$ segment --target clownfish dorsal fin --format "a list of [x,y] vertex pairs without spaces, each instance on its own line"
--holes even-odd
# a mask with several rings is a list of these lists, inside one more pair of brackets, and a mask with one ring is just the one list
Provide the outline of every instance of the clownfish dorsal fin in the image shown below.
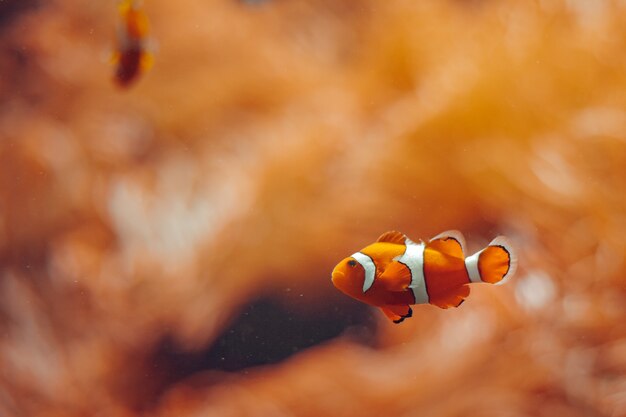
[[439,234],[431,239],[428,244],[428,248],[434,249],[442,253],[463,259],[465,251],[465,240],[461,232],[454,230],[450,230]]
[[382,234],[377,240],[377,242],[381,242],[399,244],[403,245],[413,243],[411,240],[406,237],[403,233],[396,231],[389,231]]

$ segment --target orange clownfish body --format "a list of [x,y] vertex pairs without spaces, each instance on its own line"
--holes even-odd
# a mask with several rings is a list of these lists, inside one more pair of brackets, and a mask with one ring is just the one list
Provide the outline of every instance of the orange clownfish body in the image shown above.
[[152,55],[147,49],[148,35],[149,25],[147,17],[138,5],[135,0],[124,0],[118,6],[120,19],[120,23],[118,28],[117,45],[117,50],[113,56],[113,60],[116,65],[116,69],[114,77],[115,82],[121,87],[126,87],[136,80],[139,75],[150,67],[152,62]]
[[349,296],[371,305],[380,307],[385,315],[397,324],[412,316],[411,304],[432,304],[441,308],[458,307],[470,293],[469,284],[484,282],[494,284],[514,274],[517,262],[515,254],[508,240],[502,236],[496,238],[485,248],[475,254],[465,258],[465,242],[461,233],[457,231],[444,232],[427,242],[415,243],[399,232],[393,231],[382,234],[377,241],[358,252],[342,260],[332,271],[332,281],[335,287]]

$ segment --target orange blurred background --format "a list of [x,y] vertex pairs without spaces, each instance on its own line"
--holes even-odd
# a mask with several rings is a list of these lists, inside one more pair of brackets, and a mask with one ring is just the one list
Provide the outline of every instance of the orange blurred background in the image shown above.
[[[115,43],[116,2],[5,0],[0,8],[0,416],[432,416],[625,416],[626,408],[626,6],[624,1],[349,0],[184,1],[144,0],[155,51],[155,66],[126,92],[114,87],[108,57]],[[472,253],[500,233],[510,237],[519,251],[519,273],[504,286],[475,286],[467,302],[454,311],[416,305],[413,318],[395,326],[380,313],[342,295],[329,282],[334,264],[394,228],[414,239],[426,239],[449,228],[463,231]]]

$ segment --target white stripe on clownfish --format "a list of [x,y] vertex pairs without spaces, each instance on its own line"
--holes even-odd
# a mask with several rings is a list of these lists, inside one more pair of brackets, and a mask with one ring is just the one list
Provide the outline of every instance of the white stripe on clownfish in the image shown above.
[[375,277],[376,273],[376,266],[372,258],[369,256],[360,252],[358,252],[350,256],[353,258],[364,268],[365,272],[365,277],[363,287],[363,293],[370,289],[374,282]]
[[479,269],[478,268],[478,260],[482,250],[470,256],[465,259],[465,264],[471,283],[479,283],[483,282],[481,278]]
[[427,291],[424,270],[424,255],[425,243],[416,244],[407,238],[405,253],[395,260],[407,266],[411,273],[411,282],[409,286],[414,294],[416,304],[425,304],[429,303],[429,296]]

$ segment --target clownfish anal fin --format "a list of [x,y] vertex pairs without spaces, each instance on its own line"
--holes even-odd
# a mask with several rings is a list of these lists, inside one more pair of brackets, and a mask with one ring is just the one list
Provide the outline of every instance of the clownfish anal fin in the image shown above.
[[435,296],[431,296],[430,300],[430,304],[435,305],[443,309],[460,306],[470,294],[470,287],[467,285],[463,285],[459,287],[444,294]]
[[383,233],[377,240],[377,242],[381,242],[399,244],[403,245],[406,244],[407,238],[405,235],[397,231],[390,231]]
[[409,268],[401,262],[394,261],[387,265],[387,266],[377,279],[377,281],[381,287],[388,291],[398,292],[406,290],[409,286],[411,282],[411,272]]
[[408,318],[412,317],[412,310],[410,306],[406,305],[387,305],[380,308],[386,316],[395,323],[398,324]]
[[436,236],[429,241],[428,246],[430,248],[451,256],[463,259],[465,251],[465,240],[462,234],[458,231],[454,230],[450,230],[442,233]]

